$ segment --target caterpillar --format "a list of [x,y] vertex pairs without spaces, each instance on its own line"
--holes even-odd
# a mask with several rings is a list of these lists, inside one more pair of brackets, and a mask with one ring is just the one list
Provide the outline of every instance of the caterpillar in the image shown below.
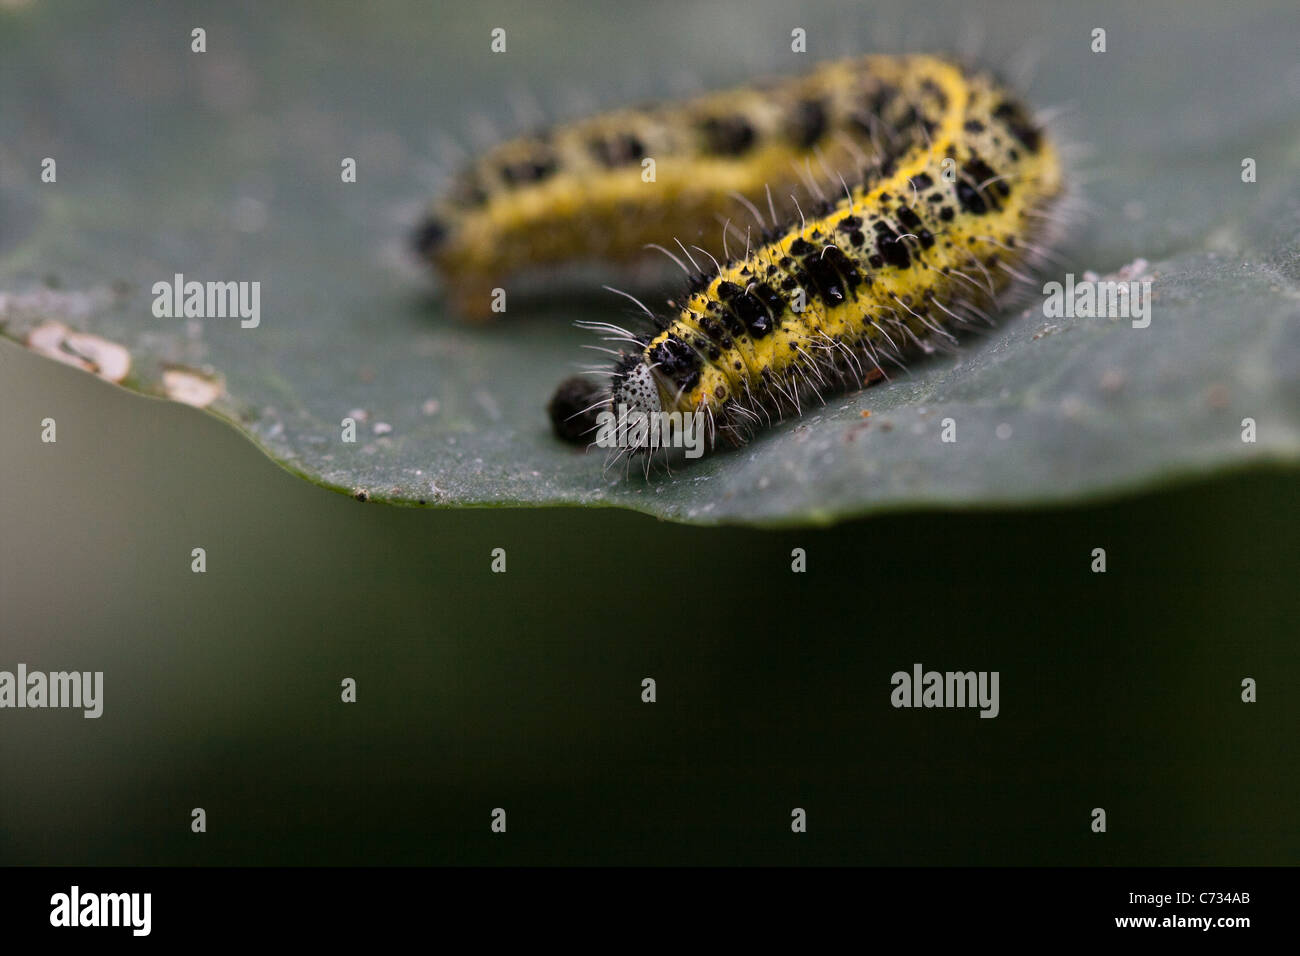
[[[570,441],[589,443],[603,412],[700,414],[709,446],[744,443],[760,428],[802,411],[805,403],[831,392],[887,380],[886,365],[902,368],[908,356],[953,346],[956,330],[991,321],[1001,294],[1015,283],[1027,283],[1059,231],[1064,176],[1059,150],[1019,100],[989,73],[968,70],[936,57],[868,58],[860,68],[883,79],[877,102],[905,106],[881,116],[873,159],[837,201],[823,201],[790,223],[766,222],[756,244],[737,256],[688,269],[689,285],[662,316],[639,304],[651,321],[651,331],[637,334],[611,323],[580,323],[623,345],[604,384],[574,378],[560,385],[548,408],[556,434]],[[655,436],[642,435],[618,453],[655,451]]]
[[852,168],[892,129],[912,124],[911,105],[901,96],[903,78],[915,65],[885,57],[828,62],[802,77],[765,80],[741,89],[705,95],[684,103],[623,109],[502,143],[460,172],[413,232],[412,246],[442,276],[450,304],[459,315],[473,319],[489,318],[493,287],[513,276],[586,259],[628,264],[646,255],[646,248],[666,236],[698,237],[715,220],[737,210],[733,194],[752,195],[766,190],[780,198],[814,175],[813,169]]

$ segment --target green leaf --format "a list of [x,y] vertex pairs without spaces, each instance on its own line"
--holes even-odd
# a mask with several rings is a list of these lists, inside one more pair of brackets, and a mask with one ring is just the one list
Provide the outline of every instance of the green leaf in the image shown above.
[[[33,334],[67,361],[110,372],[119,346],[131,357],[125,387],[191,402],[231,421],[285,467],[332,489],[394,504],[623,506],[690,523],[818,524],[877,510],[919,506],[984,507],[1072,500],[1265,462],[1300,462],[1300,79],[1295,66],[1297,19],[1287,4],[1158,3],[1044,11],[1030,1],[997,7],[997,47],[978,59],[1000,65],[1031,45],[1040,56],[1027,94],[1036,107],[1071,106],[1060,127],[1092,151],[1076,165],[1093,212],[1068,232],[1060,271],[1110,273],[1141,257],[1154,281],[1150,328],[1115,319],[1045,319],[1038,296],[952,355],[919,361],[889,384],[837,398],[734,449],[650,478],[602,473],[603,453],[580,453],[551,438],[544,407],[555,385],[585,359],[573,319],[621,320],[625,304],[603,293],[518,303],[498,326],[466,327],[444,313],[434,282],[405,255],[406,234],[436,185],[431,160],[439,135],[463,140],[479,115],[510,131],[508,95],[531,88],[559,115],[566,86],[604,106],[669,94],[688,66],[708,88],[809,65],[789,48],[784,5],[636,7],[597,17],[586,3],[523,5],[490,21],[466,11],[450,18],[412,1],[349,9],[156,5],[146,17],[116,18],[111,5],[33,4],[0,10],[0,130],[0,332],[25,344]],[[879,48],[871,38],[899,32],[913,49],[958,49],[971,27],[963,5],[950,1],[921,16],[910,3],[873,7],[870,31],[847,9],[800,14],[815,58]],[[152,285],[178,273],[192,279],[261,281],[261,325],[243,330],[237,320],[154,318]],[[489,30],[508,29],[508,53],[488,53]],[[1108,52],[1090,51],[1092,27],[1108,29]],[[357,159],[358,183],[341,183],[342,158]],[[358,418],[357,443],[341,442],[341,420]],[[207,30],[207,53],[190,52],[190,30]],[[1242,158],[1257,160],[1258,183],[1241,182]],[[57,182],[39,181],[44,157],[57,160]],[[946,418],[956,422],[956,442],[939,440]],[[1255,421],[1256,441],[1242,441],[1245,418]]]

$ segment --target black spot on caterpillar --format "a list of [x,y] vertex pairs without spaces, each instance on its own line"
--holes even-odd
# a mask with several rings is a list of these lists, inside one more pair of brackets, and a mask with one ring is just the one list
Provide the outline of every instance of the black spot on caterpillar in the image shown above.
[[[606,323],[594,326],[625,346],[599,392],[563,385],[549,407],[556,431],[571,440],[592,442],[602,411],[700,413],[709,443],[743,443],[759,428],[803,411],[804,403],[834,391],[860,387],[887,378],[886,365],[901,366],[909,355],[952,345],[955,331],[995,312],[1000,294],[1034,267],[1053,235],[1051,210],[1062,196],[1063,174],[1057,150],[1008,91],[988,74],[967,71],[935,57],[894,58],[886,102],[903,108],[911,122],[881,132],[890,149],[841,200],[798,220],[745,253],[695,277],[668,314],[653,317],[653,331],[639,335]],[[621,453],[656,450],[650,437]]]

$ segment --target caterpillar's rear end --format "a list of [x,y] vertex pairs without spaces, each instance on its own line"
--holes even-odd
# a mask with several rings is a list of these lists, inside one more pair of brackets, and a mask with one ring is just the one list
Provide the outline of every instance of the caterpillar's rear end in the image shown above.
[[790,215],[789,193],[813,181],[834,182],[835,172],[857,170],[897,151],[897,134],[914,125],[913,104],[901,93],[919,58],[869,57],[825,64],[804,77],[772,81],[675,104],[620,110],[500,144],[461,173],[414,233],[414,248],[437,269],[453,307],[464,317],[489,318],[494,289],[520,274],[535,274],[588,259],[627,264],[645,257],[647,246],[680,240],[688,247],[699,245],[717,258],[727,254],[717,241],[719,222],[747,215],[736,195],[754,199],[775,218]]

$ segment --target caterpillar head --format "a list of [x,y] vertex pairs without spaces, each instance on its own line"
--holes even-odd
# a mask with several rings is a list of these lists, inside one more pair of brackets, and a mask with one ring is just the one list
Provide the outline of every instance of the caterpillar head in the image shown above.
[[659,390],[652,371],[639,356],[635,356],[635,361],[626,363],[617,370],[612,385],[612,409],[617,415],[621,405],[626,405],[629,420],[641,412],[648,419],[662,411],[662,403]]
[[557,389],[548,405],[548,409],[554,433],[563,440],[573,444],[586,445],[593,441],[597,433],[599,412],[608,407],[609,390],[590,378],[580,375],[564,380]]

